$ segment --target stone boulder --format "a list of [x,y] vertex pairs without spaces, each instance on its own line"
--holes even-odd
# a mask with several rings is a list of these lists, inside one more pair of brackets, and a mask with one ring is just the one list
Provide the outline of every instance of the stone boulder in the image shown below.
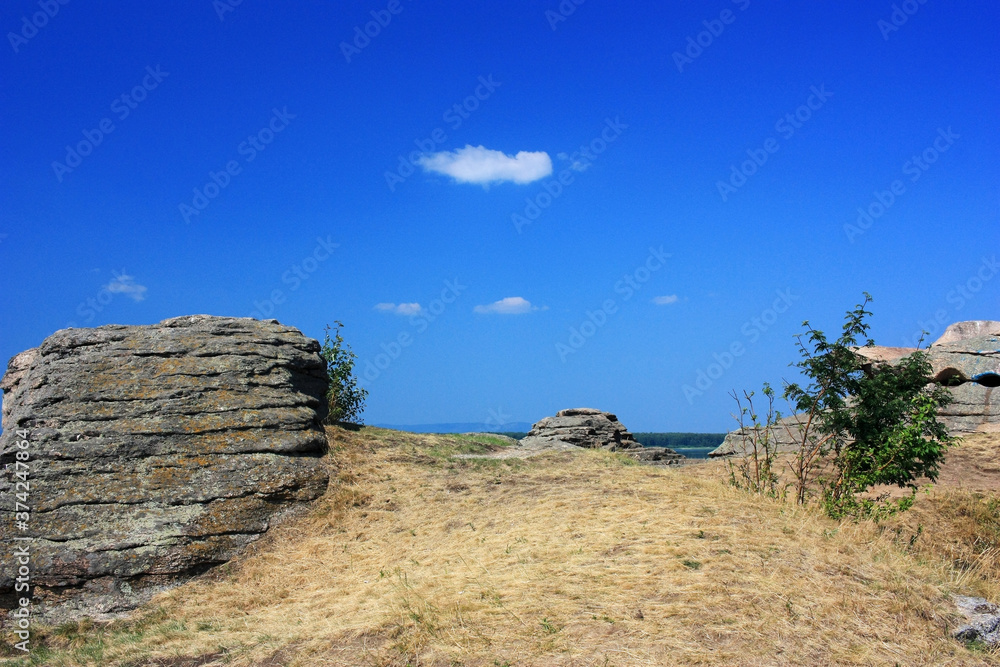
[[583,448],[596,448],[624,453],[642,462],[657,465],[673,465],[681,462],[687,458],[669,448],[655,447],[642,447],[614,414],[590,408],[576,408],[559,411],[554,417],[544,418],[535,424],[527,436],[520,441],[521,446],[540,448],[558,448],[567,444]]
[[977,643],[991,649],[1000,648],[1000,607],[982,598],[962,596],[955,596],[955,602],[957,609],[966,622],[952,632],[953,636],[966,643]]
[[[948,386],[955,401],[940,411],[942,420],[953,434],[1000,431],[1000,402],[992,401],[992,395],[1000,383],[1000,334],[975,335],[957,339],[956,331],[977,331],[996,328],[983,326],[960,328],[953,324],[942,338],[949,337],[945,342],[936,342],[927,350],[936,381]],[[992,322],[960,323],[961,324],[997,324]]]
[[[35,603],[52,621],[84,615],[102,619],[135,607],[156,592],[233,558],[244,546],[260,537],[274,520],[324,493],[327,485],[326,440],[321,421],[325,414],[327,380],[318,342],[274,320],[194,316],[171,319],[152,326],[108,326],[58,331],[36,348],[14,356],[3,379],[3,433],[0,437],[0,495],[4,500],[0,539],[7,547],[0,558],[0,605],[10,609],[24,593],[14,594],[13,544],[28,544]],[[14,494],[23,466],[14,456],[26,450],[31,514],[26,527],[14,524]]]

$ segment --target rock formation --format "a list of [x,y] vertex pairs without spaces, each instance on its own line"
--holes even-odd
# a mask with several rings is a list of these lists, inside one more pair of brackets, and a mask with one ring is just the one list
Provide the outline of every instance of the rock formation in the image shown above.
[[940,338],[938,338],[932,345],[955,342],[981,336],[994,335],[1000,335],[1000,321],[977,320],[954,323],[947,328]]
[[927,350],[936,381],[949,386],[955,401],[941,410],[942,421],[947,425],[952,433],[959,434],[980,431],[995,432],[1000,430],[1000,403],[992,400],[994,391],[1000,384],[1000,322],[976,321],[959,323],[949,327],[941,338]]
[[643,447],[621,423],[614,414],[590,408],[577,408],[559,411],[556,416],[544,418],[535,424],[527,436],[519,442],[522,446],[539,447],[570,445],[585,448],[598,448],[624,453],[643,462],[656,465],[670,465],[679,463],[687,458],[671,449],[659,447]]
[[[968,321],[951,324],[941,337],[925,350],[931,363],[934,380],[948,387],[954,398],[953,402],[939,411],[940,418],[952,434],[959,435],[980,431],[993,432],[1000,431],[1000,403],[992,401],[992,393],[1000,383],[1000,321]],[[874,362],[896,363],[918,349],[871,346],[857,348],[857,354]],[[730,455],[740,451],[742,436],[738,430],[729,434],[719,447],[708,455],[713,457]],[[781,452],[794,448],[794,440],[783,425],[775,432],[775,439]],[[802,418],[794,415],[783,420],[796,433],[793,424]]]
[[[193,316],[171,319],[152,326],[112,326],[58,331],[36,348],[14,356],[3,379],[3,433],[0,437],[0,495],[4,500],[0,539],[7,547],[0,558],[0,605],[9,608],[24,594],[13,594],[12,537],[29,537],[30,565],[35,601],[53,619],[85,614],[99,618],[135,607],[156,591],[231,559],[242,547],[260,537],[280,514],[321,495],[327,486],[326,441],[321,421],[325,413],[327,380],[318,342],[274,320]],[[30,517],[26,529],[15,525],[13,513],[19,451],[27,451]]]

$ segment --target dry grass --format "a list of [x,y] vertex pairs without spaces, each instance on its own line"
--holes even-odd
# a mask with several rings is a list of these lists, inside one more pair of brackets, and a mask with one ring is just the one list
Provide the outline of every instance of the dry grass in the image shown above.
[[953,566],[956,583],[976,594],[996,599],[1000,590],[1000,435],[980,433],[965,437],[948,455],[935,488],[909,512],[886,524],[886,529],[894,531],[897,539],[907,539],[914,554],[942,559]]
[[[928,543],[926,552],[910,546],[905,531],[831,522],[812,509],[747,496],[722,484],[717,464],[673,470],[640,466],[618,456],[599,451],[561,452],[530,459],[455,460],[452,454],[485,448],[456,437],[415,435],[367,428],[358,433],[330,429],[335,474],[329,491],[309,517],[276,528],[256,550],[215,578],[200,580],[161,596],[142,624],[107,628],[72,648],[67,637],[48,639],[62,647],[35,664],[299,666],[352,665],[770,665],[801,664],[1000,665],[995,655],[969,651],[949,638],[952,592],[999,593],[1000,582],[978,570],[957,570]],[[915,545],[931,532],[932,508],[911,517],[925,526]],[[205,656],[200,662],[184,662],[182,656]]]

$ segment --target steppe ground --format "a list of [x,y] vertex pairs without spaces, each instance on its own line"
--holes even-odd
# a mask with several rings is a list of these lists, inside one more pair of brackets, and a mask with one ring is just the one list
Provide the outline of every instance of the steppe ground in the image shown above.
[[330,428],[331,486],[306,516],[279,525],[241,559],[159,597],[129,620],[108,625],[77,623],[43,630],[45,648],[28,659],[9,658],[4,665],[319,667],[329,665],[551,666],[702,665],[1000,665],[1000,655],[958,643],[948,636],[956,621],[950,595],[970,593],[1000,601],[1000,436],[972,436],[952,454],[936,490],[921,494],[913,511],[881,526],[830,521],[816,509],[745,494],[726,485],[726,464],[718,461],[675,468],[643,467],[622,456],[601,451],[552,452],[529,458],[456,458],[461,454],[488,454],[506,445],[489,437],[421,435],[371,428],[358,431]]

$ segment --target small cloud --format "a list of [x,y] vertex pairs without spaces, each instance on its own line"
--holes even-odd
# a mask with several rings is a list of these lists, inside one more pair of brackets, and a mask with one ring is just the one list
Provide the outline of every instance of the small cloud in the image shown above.
[[653,298],[652,302],[657,305],[670,305],[676,303],[679,299],[677,295],[673,295],[659,296]]
[[122,273],[112,272],[116,278],[104,287],[110,292],[114,294],[124,294],[136,302],[140,302],[144,300],[147,289],[145,286],[135,283],[134,277],[125,274],[123,269]]
[[478,314],[493,314],[512,315],[523,314],[534,311],[546,309],[534,306],[527,300],[521,297],[507,297],[491,304],[485,305],[478,305],[474,307],[473,311]]
[[570,168],[579,172],[585,172],[592,164],[589,160],[578,158],[576,153],[572,156],[564,152],[558,154],[557,157],[562,160],[570,161]]
[[397,315],[408,316],[419,314],[422,309],[419,303],[402,303],[398,304],[390,303],[379,303],[374,307],[377,311],[390,312]]
[[483,146],[474,147],[468,144],[464,147],[455,151],[443,151],[423,155],[418,161],[425,170],[440,173],[450,176],[460,183],[472,183],[485,185],[508,181],[520,184],[527,184],[552,174],[552,162],[547,152],[532,152],[522,151],[512,156],[496,150],[487,149]]

